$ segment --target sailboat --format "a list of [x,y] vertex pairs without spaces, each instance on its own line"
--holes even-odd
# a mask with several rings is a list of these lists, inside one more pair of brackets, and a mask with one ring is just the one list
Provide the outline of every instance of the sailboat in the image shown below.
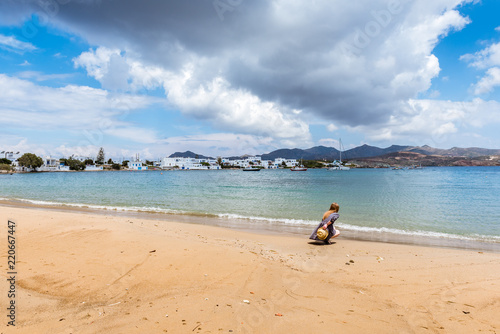
[[294,171],[307,171],[307,168],[303,166],[302,162],[302,158],[301,160],[301,164],[293,167],[289,170]]
[[343,147],[341,139],[339,139],[339,151],[340,155],[339,162],[334,166],[327,169],[330,170],[350,170],[350,167],[349,167],[342,165],[342,159],[341,161],[342,155],[342,153]]

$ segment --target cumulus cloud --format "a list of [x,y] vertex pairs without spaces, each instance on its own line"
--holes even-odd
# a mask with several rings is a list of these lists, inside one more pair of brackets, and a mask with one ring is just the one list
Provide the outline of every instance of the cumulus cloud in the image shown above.
[[470,102],[450,101],[426,100],[418,100],[412,99],[407,102],[400,105],[398,114],[391,118],[387,125],[381,129],[363,126],[356,129],[365,132],[369,139],[393,142],[400,142],[413,143],[417,145],[422,145],[414,138],[427,138],[428,143],[436,147],[442,147],[457,139],[455,136],[464,136],[465,132],[486,126],[488,124],[493,124],[500,123],[500,103],[496,101],[487,101],[477,98]]
[[[311,119],[324,121],[330,132],[345,126],[366,133],[373,139],[394,140],[414,137],[441,136],[456,133],[462,116],[470,114],[474,108],[467,104],[442,101],[416,100],[420,93],[427,92],[440,71],[439,59],[432,53],[436,44],[448,34],[464,28],[470,21],[455,9],[474,0],[430,0],[420,1],[398,0],[338,2],[327,0],[314,1],[264,0],[228,2],[231,8],[221,12],[209,1],[188,2],[179,0],[138,2],[132,0],[104,1],[71,1],[58,4],[56,14],[45,13],[51,24],[84,37],[91,45],[99,46],[74,59],[75,66],[83,68],[107,90],[131,94],[147,89],[163,88],[168,103],[190,117],[209,122],[217,130],[245,135],[253,135],[265,142],[270,138],[283,145],[302,146],[312,143],[308,125]],[[494,45],[486,51],[463,57],[476,67],[489,68],[497,61],[497,51]],[[24,13],[43,10],[37,1],[25,0]],[[483,84],[483,90],[494,87],[497,83],[492,75],[492,80]]]
[[493,43],[487,47],[473,54],[466,54],[460,57],[461,60],[469,62],[469,66],[475,67],[480,70],[486,70],[485,75],[473,86],[474,94],[479,95],[492,92],[496,86],[500,86],[500,43]]
[[102,47],[95,50],[91,50],[74,59],[75,66],[83,66],[89,74],[109,88],[131,90],[137,90],[143,88],[155,88],[159,86],[163,87],[170,103],[189,116],[210,121],[214,128],[231,132],[261,136],[272,136],[284,144],[294,144],[299,141],[304,143],[310,142],[310,135],[308,126],[305,122],[292,118],[293,112],[285,107],[275,102],[263,101],[258,97],[241,88],[237,89],[232,88],[230,83],[222,77],[216,77],[209,81],[201,83],[197,80],[191,79],[195,76],[193,64],[186,64],[182,72],[175,73],[159,67],[146,66],[137,60],[126,57],[118,50],[110,50]]
[[[296,123],[307,114],[323,118],[341,125],[380,124],[389,120],[398,102],[413,98],[430,87],[431,79],[439,74],[439,61],[431,52],[440,39],[451,31],[462,29],[469,21],[455,10],[456,6],[470,1],[448,0],[414,2],[405,0],[338,2],[322,0],[313,3],[283,0],[239,2],[223,13],[223,21],[211,1],[200,1],[195,4],[183,1],[161,1],[141,2],[122,0],[119,7],[112,1],[67,2],[59,6],[58,13],[51,18],[51,23],[71,30],[86,38],[93,44],[105,46],[110,50],[125,51],[146,66],[158,66],[182,79],[183,71],[191,65],[190,84],[195,98],[200,98],[201,86],[209,99],[211,94],[235,95],[232,99],[248,104],[246,112],[261,111],[252,107],[256,102],[267,105],[266,110],[280,110],[284,121],[292,110],[303,110]],[[125,78],[118,76],[119,69],[126,68],[119,53],[113,53],[113,58],[100,74],[89,68],[97,76],[102,75],[102,86],[125,88]],[[362,35],[367,37],[364,45],[355,45]],[[228,111],[222,110],[220,119],[224,120]],[[116,71],[109,72],[112,66],[118,67]]]
[[[106,91],[89,87],[69,85],[59,88],[53,88],[36,85],[29,81],[0,74],[0,123],[8,127],[42,130],[60,130],[78,132],[89,138],[98,138],[94,133],[107,133],[121,137],[128,133],[141,131],[132,125],[121,120],[122,116],[141,108],[148,106],[157,101],[149,97],[130,95],[113,95]],[[142,130],[140,137],[128,136],[129,141],[139,137],[142,142],[152,142],[156,140],[151,130]]]
[[500,86],[500,68],[496,67],[495,67],[488,69],[485,76],[481,78],[475,86],[474,94],[478,95],[488,93],[493,91],[495,87]]
[[489,68],[493,66],[500,66],[500,43],[494,43],[484,49],[477,52],[473,54],[466,54],[460,57],[460,59],[470,63],[470,66],[480,69],[484,69]]

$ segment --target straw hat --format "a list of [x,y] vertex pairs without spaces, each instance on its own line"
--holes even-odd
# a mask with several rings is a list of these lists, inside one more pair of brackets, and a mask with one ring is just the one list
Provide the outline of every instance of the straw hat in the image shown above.
[[319,240],[325,240],[328,236],[328,230],[322,229],[324,228],[319,228],[317,231],[317,236]]

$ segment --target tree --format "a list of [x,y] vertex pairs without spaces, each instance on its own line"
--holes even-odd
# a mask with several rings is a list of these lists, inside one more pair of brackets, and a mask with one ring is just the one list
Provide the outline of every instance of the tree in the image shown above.
[[12,161],[6,158],[0,158],[0,164],[6,164],[11,165],[12,163]]
[[120,170],[121,168],[120,164],[113,163],[111,166],[112,169],[116,170]]
[[104,149],[101,147],[98,153],[96,160],[96,164],[101,165],[105,164],[104,163],[105,157]]
[[125,160],[122,162],[122,166],[124,167],[127,167],[128,165],[129,160]]
[[107,162],[107,164],[111,165],[112,163],[113,165],[113,161],[110,157]]
[[94,163],[95,162],[91,159],[86,159],[84,162],[85,165],[93,165]]
[[66,160],[66,164],[70,167],[70,170],[81,171],[79,170],[84,170],[86,166],[85,163],[72,157],[70,157],[70,158]]
[[42,166],[43,164],[43,159],[40,157],[32,153],[26,153],[18,159],[18,161],[20,166],[31,168],[37,168]]

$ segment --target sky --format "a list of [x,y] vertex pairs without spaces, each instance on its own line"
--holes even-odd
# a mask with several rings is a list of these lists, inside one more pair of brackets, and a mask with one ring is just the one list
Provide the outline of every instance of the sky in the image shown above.
[[94,157],[102,146],[108,157],[129,159],[137,154],[146,159],[162,158],[175,152],[188,150],[212,157],[267,153],[280,148],[308,148],[320,145],[339,148],[340,137],[345,149],[367,144],[383,148],[392,145],[428,145],[438,148],[467,147],[500,148],[500,18],[500,0],[365,0],[349,1],[315,0],[143,0],[0,0],[0,151],[32,152],[42,156],[67,157],[74,155]]

